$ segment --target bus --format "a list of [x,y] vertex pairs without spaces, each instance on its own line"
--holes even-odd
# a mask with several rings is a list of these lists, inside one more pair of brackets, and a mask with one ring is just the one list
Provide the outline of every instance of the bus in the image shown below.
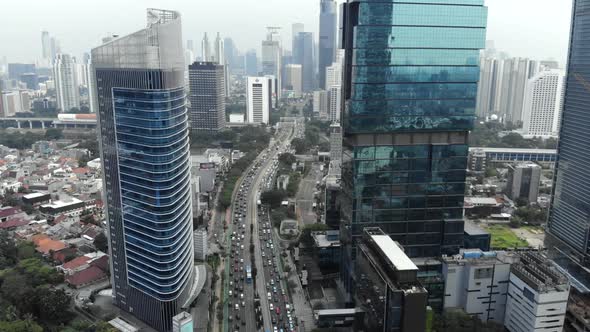
[[246,281],[247,283],[251,283],[252,281],[252,276],[251,267],[252,266],[248,265],[246,267]]

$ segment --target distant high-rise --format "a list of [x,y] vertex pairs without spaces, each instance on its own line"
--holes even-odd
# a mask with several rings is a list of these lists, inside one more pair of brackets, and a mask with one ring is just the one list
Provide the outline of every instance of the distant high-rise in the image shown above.
[[214,56],[213,61],[223,66],[224,79],[225,89],[225,96],[230,96],[230,84],[229,67],[228,67],[225,55],[225,50],[224,39],[222,39],[219,32],[218,32],[215,39],[214,44]]
[[377,2],[360,2],[349,0],[343,7],[343,35],[345,58],[343,86],[343,101],[346,105],[343,116],[344,141],[342,175],[342,191],[348,201],[343,206],[341,230],[341,239],[344,244],[342,274],[345,289],[353,291],[357,280],[353,280],[356,246],[365,227],[379,227],[395,241],[400,243],[409,257],[430,257],[457,253],[463,244],[463,207],[468,151],[469,132],[474,126],[476,97],[479,78],[479,52],[485,45],[487,10],[483,0],[452,0],[424,3],[402,3],[392,0]]
[[559,123],[561,119],[561,111],[563,98],[565,73],[557,69],[545,70],[540,72],[529,80],[526,84],[522,115],[523,119],[523,130],[525,135],[541,137],[557,137],[559,129]]
[[80,108],[80,100],[79,87],[77,75],[77,64],[74,58],[68,54],[57,54],[54,65],[54,77],[58,108],[63,112],[67,112],[74,108]]
[[476,112],[477,116],[484,118],[493,114],[501,115],[505,114],[497,114],[499,107],[495,104],[499,101],[502,78],[502,61],[492,58],[482,58],[480,65],[480,79],[478,88]]
[[313,112],[314,116],[324,120],[328,120],[329,116],[329,95],[327,91],[323,90],[317,90],[313,92]]
[[326,67],[330,66],[334,60],[336,47],[337,31],[337,6],[335,1],[331,0],[320,0],[319,38],[319,53],[318,55],[319,87],[325,87],[325,71]]
[[41,41],[42,43],[42,56],[46,63],[50,64],[53,57],[53,55],[51,52],[51,38],[48,31],[42,31]]
[[298,34],[302,32],[304,32],[304,24],[302,23],[293,23],[292,26],[292,36],[291,34],[292,40],[292,48],[291,50],[293,55],[297,54],[297,48],[296,39]]
[[247,122],[254,124],[268,124],[272,100],[272,87],[273,83],[271,78],[265,77],[247,77]]
[[522,112],[526,82],[536,74],[538,65],[536,62],[526,58],[511,58],[503,61],[502,78],[499,105],[498,109],[503,113],[498,115],[503,116],[506,120],[515,124],[523,121]]
[[279,99],[281,96],[282,81],[281,77],[282,61],[282,45],[279,32],[281,28],[272,27],[268,27],[268,32],[266,38],[262,43],[262,75],[271,75],[276,78],[278,85],[276,98]]
[[201,61],[207,62],[213,60],[212,55],[210,42],[206,32],[205,32],[203,38],[201,42]]
[[293,63],[302,65],[302,88],[304,92],[308,92],[313,90],[314,84],[314,78],[315,74],[313,56],[313,34],[310,32],[299,32],[295,37],[294,43],[296,46],[297,53],[293,53]]
[[335,62],[330,66],[326,67],[326,80],[325,89],[328,90],[333,86],[336,85],[341,85],[342,83],[342,66],[339,62]]
[[190,90],[189,97],[190,104],[189,113],[190,126],[192,131],[218,131],[225,127],[225,74],[224,66],[213,62],[195,62],[189,66],[189,86]]
[[8,63],[8,75],[9,79],[18,80],[19,80],[21,75],[28,73],[34,73],[36,72],[36,68],[35,64],[19,63]]
[[342,100],[341,102],[342,94],[342,90],[340,85],[333,85],[328,89],[329,107],[329,121],[336,122],[340,123],[341,119],[341,114]]
[[188,125],[184,77],[186,69],[183,56],[180,13],[148,8],[146,28],[126,36],[117,38],[92,50],[92,64],[96,81],[96,96],[98,108],[99,137],[105,190],[113,301],[120,308],[145,322],[160,332],[172,331],[172,318],[187,306],[194,277],[194,259]]
[[230,73],[231,73],[239,67],[241,68],[243,66],[238,66],[236,59],[238,55],[238,50],[232,38],[226,37],[224,40],[225,62],[229,69],[230,69]]
[[574,288],[583,293],[590,294],[590,173],[587,168],[590,163],[590,132],[589,128],[590,116],[588,109],[590,102],[590,72],[587,65],[590,61],[590,55],[587,50],[590,33],[587,27],[590,22],[590,0],[576,0],[574,4],[571,27],[567,74],[565,86],[565,94],[559,139],[554,188],[547,227],[548,234],[547,239],[551,255],[557,263],[567,271]]
[[285,66],[285,90],[292,91],[295,97],[300,97],[302,93],[302,66],[299,64],[289,64]]
[[258,67],[258,60],[257,55],[255,50],[248,50],[244,58],[245,74],[248,76],[256,76],[259,74]]

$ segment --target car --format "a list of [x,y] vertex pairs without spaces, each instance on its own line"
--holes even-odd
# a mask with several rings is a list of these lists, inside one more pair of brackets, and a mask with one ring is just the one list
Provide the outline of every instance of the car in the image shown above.
[[273,293],[277,293],[277,288],[275,287],[273,287]]
[[240,295],[240,299],[244,300],[242,299],[244,299],[244,295],[242,292]]
[[245,301],[242,301],[242,307],[245,307]]
[[239,304],[236,303],[235,306],[235,310],[239,310]]
[[[274,310],[274,306],[273,303],[271,303],[270,302],[269,307],[272,312]],[[237,303],[236,306],[238,306]]]

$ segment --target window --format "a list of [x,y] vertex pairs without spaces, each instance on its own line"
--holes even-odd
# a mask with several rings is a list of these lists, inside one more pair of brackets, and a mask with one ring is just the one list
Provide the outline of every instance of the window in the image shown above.
[[480,269],[476,269],[474,273],[474,279],[487,279],[491,278],[493,273],[493,269],[491,268],[478,268]]

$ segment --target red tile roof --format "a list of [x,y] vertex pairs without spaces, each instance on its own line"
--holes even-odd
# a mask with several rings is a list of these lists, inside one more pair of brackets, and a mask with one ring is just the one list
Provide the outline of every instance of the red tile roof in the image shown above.
[[54,253],[52,258],[62,263],[65,263],[65,260],[68,256],[75,255],[78,249],[74,248],[67,247],[67,248],[62,249],[55,252]]
[[90,266],[88,268],[65,277],[66,282],[73,286],[77,287],[83,285],[89,284],[100,280],[106,278],[107,274],[99,268],[95,266]]
[[108,255],[104,255],[97,259],[96,259],[89,264],[92,266],[96,266],[98,267],[105,272],[108,272],[109,268],[109,257]]
[[80,167],[78,168],[71,169],[74,174],[85,174],[89,173],[89,168],[85,167]]
[[50,238],[44,234],[39,234],[32,237],[32,240],[36,246],[37,251],[41,252],[45,254],[49,254],[51,250],[52,251],[57,251],[65,248],[68,246],[63,242],[54,240]]
[[3,218],[8,217],[19,213],[22,211],[17,207],[5,207],[0,209],[0,218]]
[[65,270],[74,270],[86,264],[87,264],[90,259],[89,257],[84,256],[80,256],[64,264],[63,264],[62,268]]
[[6,229],[18,227],[28,225],[30,221],[19,218],[15,218],[2,223],[0,223],[0,229]]

